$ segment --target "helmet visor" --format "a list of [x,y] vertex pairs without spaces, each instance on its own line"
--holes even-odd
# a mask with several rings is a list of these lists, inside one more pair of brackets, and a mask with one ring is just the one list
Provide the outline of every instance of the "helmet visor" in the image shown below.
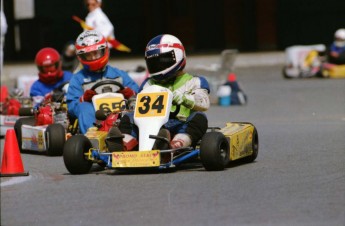
[[104,47],[103,49],[99,49],[94,51],[83,53],[79,53],[78,55],[82,60],[87,61],[93,61],[99,59],[104,56],[105,52],[106,49]]
[[147,66],[150,73],[155,73],[163,71],[168,68],[172,66],[176,63],[176,59],[174,51],[173,50],[171,51],[159,54],[155,54],[148,57],[145,57]]
[[39,66],[38,67],[39,72],[43,73],[56,72],[54,71],[58,70],[59,66],[59,62],[58,62],[51,64],[47,65]]

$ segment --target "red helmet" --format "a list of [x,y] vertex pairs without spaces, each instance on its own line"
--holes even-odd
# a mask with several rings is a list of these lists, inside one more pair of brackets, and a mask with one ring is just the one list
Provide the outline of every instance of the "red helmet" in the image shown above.
[[102,69],[107,65],[109,57],[109,51],[106,39],[98,32],[94,30],[87,30],[80,34],[77,39],[75,45],[76,49],[76,53],[80,61],[87,70],[94,71],[98,71]]
[[44,83],[47,84],[54,84],[63,77],[63,72],[61,68],[61,64],[60,55],[57,50],[48,47],[42,49],[36,54],[35,61],[39,71],[39,80]]

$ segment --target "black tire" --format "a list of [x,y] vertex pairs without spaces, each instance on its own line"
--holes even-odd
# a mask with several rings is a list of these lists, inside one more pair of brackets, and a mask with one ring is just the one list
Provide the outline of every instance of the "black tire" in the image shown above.
[[249,156],[242,159],[241,161],[245,163],[249,163],[254,161],[257,158],[259,149],[259,143],[258,134],[256,129],[254,126],[254,130],[252,136],[253,136],[252,145],[253,152],[252,155]]
[[201,141],[200,146],[200,155],[201,161],[205,169],[209,171],[217,171],[224,170],[225,166],[229,163],[230,156],[229,158],[230,152],[229,143],[225,136],[222,133],[218,132],[209,132],[204,135]]
[[22,150],[22,133],[21,129],[22,125],[27,125],[34,126],[36,121],[35,118],[36,117],[26,117],[24,118],[19,118],[15,123],[14,128],[16,135],[18,143],[18,145],[21,152]]
[[282,72],[284,78],[287,79],[291,79],[291,77],[287,75],[286,70],[287,67],[285,67],[287,66],[283,67]]
[[48,126],[46,130],[46,136],[47,154],[50,156],[61,156],[63,153],[63,148],[65,143],[66,137],[65,128],[60,124],[52,124]]
[[34,116],[34,109],[32,108],[20,108],[19,111],[19,116]]
[[88,138],[83,135],[77,135],[73,136],[67,140],[64,146],[63,153],[63,157],[64,163],[68,171],[72,174],[85,174],[89,172],[92,166],[92,161],[86,159],[84,153],[88,152],[88,151],[92,146],[92,145]]

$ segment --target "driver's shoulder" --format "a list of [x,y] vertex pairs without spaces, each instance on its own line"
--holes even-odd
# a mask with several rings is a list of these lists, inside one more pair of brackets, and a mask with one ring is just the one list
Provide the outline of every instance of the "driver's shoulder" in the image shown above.
[[109,78],[126,77],[130,77],[128,73],[125,71],[118,68],[114,67],[108,65],[108,68],[105,74],[105,77]]

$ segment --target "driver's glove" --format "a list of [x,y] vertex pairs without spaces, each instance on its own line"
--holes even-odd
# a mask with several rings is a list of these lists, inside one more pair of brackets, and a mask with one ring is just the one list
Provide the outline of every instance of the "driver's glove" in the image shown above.
[[132,96],[132,97],[128,99],[128,108],[130,111],[134,111],[136,102],[136,100],[135,96]]
[[127,87],[126,87],[123,89],[118,91],[118,92],[123,94],[126,99],[128,99],[133,96],[135,95],[135,93],[131,88]]
[[182,105],[190,109],[192,109],[194,107],[195,103],[194,96],[190,94],[184,93],[183,93],[179,90],[175,90],[173,93],[173,104],[176,105]]
[[87,90],[86,90],[83,95],[80,99],[80,102],[90,102],[92,101],[92,97],[97,94],[94,90],[89,90],[91,89]]
[[48,101],[47,102],[52,100],[53,92],[51,92],[47,93],[44,97],[44,101]]

